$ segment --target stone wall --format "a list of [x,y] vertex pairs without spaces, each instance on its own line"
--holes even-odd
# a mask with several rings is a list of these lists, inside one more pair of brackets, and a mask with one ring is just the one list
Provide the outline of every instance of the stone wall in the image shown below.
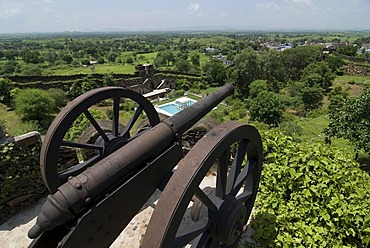
[[[76,74],[72,75],[68,75],[62,76],[64,75],[46,76],[17,76],[19,75],[13,76],[7,76],[7,78],[14,82],[20,83],[39,82],[51,82],[70,81],[81,80],[91,75],[83,74]],[[135,77],[135,74],[112,74],[113,79],[125,79]],[[106,74],[92,74],[91,76],[94,78],[102,80],[105,75]]]
[[[3,137],[0,142],[0,225],[10,217],[18,213],[31,205],[47,194],[46,187],[42,179],[39,164],[40,150],[42,141],[40,133],[36,132],[31,132],[20,136],[12,137]],[[59,150],[59,155],[58,166],[66,166],[78,163],[78,159],[75,151],[69,148]]]
[[344,66],[344,73],[347,75],[355,75],[366,76],[370,76],[370,67],[365,66],[353,65],[346,65],[348,66]]
[[32,204],[46,194],[46,188],[43,183],[41,176],[39,165],[39,158],[41,143],[41,135],[37,132],[32,132],[17,137],[4,139],[0,145],[0,224],[6,221],[11,216],[19,212]]

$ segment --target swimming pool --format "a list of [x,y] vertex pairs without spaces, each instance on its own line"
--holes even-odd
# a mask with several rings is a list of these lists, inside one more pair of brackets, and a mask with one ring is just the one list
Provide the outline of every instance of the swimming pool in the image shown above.
[[169,103],[157,106],[155,108],[159,114],[160,113],[161,113],[168,116],[171,116],[176,114],[185,108],[188,107],[197,102],[197,101],[194,100],[187,97],[181,97],[183,98],[176,99],[176,100]]

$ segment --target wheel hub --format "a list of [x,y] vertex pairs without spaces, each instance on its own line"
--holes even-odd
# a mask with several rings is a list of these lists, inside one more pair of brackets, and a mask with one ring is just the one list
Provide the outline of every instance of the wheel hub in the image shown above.
[[245,206],[237,202],[237,201],[234,197],[226,195],[225,199],[219,209],[217,216],[217,224],[212,228],[211,233],[215,238],[220,241],[229,245],[233,244],[240,236],[243,230],[243,225],[244,227],[247,211]]
[[220,206],[218,209],[217,213],[209,212],[207,207],[196,197],[193,200],[193,205],[191,211],[191,218],[195,222],[204,217],[208,217],[212,223],[211,227],[209,231],[212,236],[219,241],[230,245],[234,243],[243,231],[244,226],[247,212],[247,208],[236,200],[235,197],[229,195],[225,195],[225,199],[222,200],[215,196],[215,188],[207,187],[202,190],[206,195],[212,199],[212,201]]
[[105,157],[127,144],[128,142],[127,138],[118,136],[118,137],[115,136],[111,133],[106,133],[106,134],[109,139],[109,141],[105,143],[103,139],[100,135],[97,139],[95,143],[95,144],[100,145],[101,145],[104,147],[103,152],[103,156]]

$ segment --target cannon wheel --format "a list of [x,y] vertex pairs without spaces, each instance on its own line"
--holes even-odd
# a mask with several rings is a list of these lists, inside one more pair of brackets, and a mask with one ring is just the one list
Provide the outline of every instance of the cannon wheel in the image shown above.
[[[77,175],[100,160],[137,137],[138,133],[131,138],[130,132],[142,113],[145,112],[149,120],[150,126],[154,126],[160,122],[158,115],[153,106],[148,100],[139,93],[119,87],[104,87],[89,91],[81,95],[69,103],[56,117],[51,124],[46,134],[41,148],[40,157],[40,165],[43,179],[50,193],[55,193],[58,187],[68,179],[68,177]],[[99,134],[98,142],[94,144],[87,144],[63,140],[66,134],[73,123],[81,114],[85,115],[91,124]],[[58,153],[61,146],[65,147],[86,149],[90,149],[97,151],[95,156],[84,162],[80,162],[71,166],[65,170],[58,169]],[[89,111],[90,107],[105,100],[111,99],[113,104],[112,132],[104,132]],[[119,132],[120,101],[125,98],[129,99],[137,103],[138,105],[133,115],[126,125],[122,132]]]
[[[193,247],[236,247],[252,210],[258,188],[262,165],[262,147],[261,138],[258,132],[254,127],[236,122],[230,122],[220,125],[208,132],[190,151],[185,158],[181,160],[178,167],[165,188],[154,211],[143,240],[143,247],[182,247],[189,244]],[[202,189],[200,184],[209,172],[213,164],[218,168],[213,170],[215,186]],[[191,211],[191,220],[188,216]]]

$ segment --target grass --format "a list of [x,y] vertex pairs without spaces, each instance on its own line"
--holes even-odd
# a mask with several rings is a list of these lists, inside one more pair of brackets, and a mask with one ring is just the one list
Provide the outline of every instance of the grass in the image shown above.
[[[330,121],[329,116],[327,114],[317,117],[313,118],[305,117],[298,117],[294,116],[290,118],[294,121],[302,128],[302,134],[297,137],[300,141],[308,143],[324,143],[325,139],[324,129],[329,125]],[[354,149],[353,145],[347,140],[340,138],[333,138],[331,141],[331,145],[334,147],[339,148],[343,151],[349,153],[353,153]]]
[[24,130],[22,129],[27,129],[24,123],[22,123],[21,118],[17,115],[15,111],[10,111],[5,105],[1,104],[0,105],[0,123],[1,123],[5,126],[5,130],[12,136],[23,134],[25,132],[32,131],[34,130]]
[[350,75],[342,75],[344,76],[339,76],[335,79],[335,83],[339,84],[340,83],[344,83],[353,82],[365,85],[368,84],[370,85],[370,76]]
[[348,93],[349,97],[354,97],[359,96],[361,92],[365,85],[370,85],[370,76],[359,76],[343,75],[345,76],[340,76],[336,77],[334,82],[333,83],[333,88],[340,86],[344,91]]

